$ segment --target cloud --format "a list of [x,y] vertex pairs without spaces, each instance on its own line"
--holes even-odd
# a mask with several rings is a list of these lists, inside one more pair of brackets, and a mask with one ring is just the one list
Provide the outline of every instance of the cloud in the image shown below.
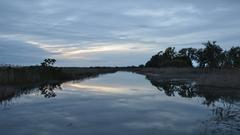
[[196,7],[190,6],[186,6],[188,7],[180,7],[170,8],[154,9],[136,9],[130,10],[125,12],[124,14],[129,16],[144,17],[162,17],[167,18],[165,17],[170,17],[174,16],[178,14],[200,14],[200,12]]
[[41,49],[56,55],[55,56],[64,58],[69,59],[77,58],[80,59],[86,59],[92,55],[94,55],[98,53],[122,53],[120,52],[125,53],[141,51],[147,51],[150,49],[146,47],[138,47],[139,44],[129,43],[121,43],[123,44],[117,43],[97,43],[86,45],[85,46],[87,47],[79,47],[82,45],[77,45],[75,44],[74,46],[66,45],[59,45],[47,44],[35,41],[26,41],[27,45],[28,44],[34,45]]
[[[68,1],[62,0],[43,0],[39,1],[21,0],[0,0],[0,30],[0,50],[4,56],[14,55],[20,59],[16,62],[30,64],[46,56],[53,57],[57,57],[62,65],[69,65],[92,66],[96,64],[103,65],[128,65],[144,63],[154,53],[168,46],[172,46],[181,47],[193,45],[198,47],[202,47],[200,43],[206,40],[218,40],[221,45],[222,43],[224,48],[228,48],[233,43],[237,44],[239,40],[240,29],[239,28],[240,21],[239,16],[240,12],[238,9],[240,5],[240,1],[232,0],[227,1],[223,0],[200,1],[184,0],[185,1],[173,0],[166,1],[160,0],[144,0],[132,1],[124,0],[120,1],[102,0],[93,0],[89,1],[85,0],[72,0]],[[33,52],[39,55],[35,60],[25,60],[28,48],[35,50]],[[10,51],[21,46],[25,47],[26,53],[23,49],[21,53]],[[6,59],[2,60],[1,63],[14,63],[14,57],[12,60]],[[11,46],[6,46],[2,44],[6,44],[11,43]],[[77,60],[82,61],[79,65]]]

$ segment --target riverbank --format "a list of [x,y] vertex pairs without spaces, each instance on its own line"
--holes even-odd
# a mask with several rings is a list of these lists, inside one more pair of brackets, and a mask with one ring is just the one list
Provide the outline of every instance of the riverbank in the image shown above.
[[81,68],[75,67],[71,68],[67,67],[61,67],[50,69],[44,69],[44,70],[40,67],[35,67],[31,66],[33,67],[0,67],[0,105],[2,101],[9,100],[14,97],[17,97],[23,94],[27,94],[31,93],[33,89],[35,89],[40,90],[42,95],[46,97],[53,97],[55,96],[54,89],[59,87],[60,89],[60,85],[65,82],[75,80],[82,80],[96,77],[102,74],[112,73],[117,72],[117,68],[101,68],[97,67],[91,68]]
[[[39,67],[12,67],[8,69],[4,68],[0,68],[0,102],[11,98],[23,94],[31,93],[32,89],[37,88],[46,97],[50,97],[55,96],[54,91],[53,91],[56,87],[60,87],[62,83],[69,81],[76,80],[81,80],[96,77],[102,74],[113,73],[120,71],[137,73],[146,76],[146,79],[150,81],[154,86],[158,88],[163,89],[168,93],[179,90],[181,94],[185,95],[186,97],[190,97],[196,94],[201,95],[204,97],[214,97],[218,99],[220,97],[229,97],[237,96],[239,99],[240,90],[239,92],[240,86],[239,84],[240,80],[240,70],[236,69],[205,69],[183,68],[149,68],[127,67],[94,67],[90,68],[70,67],[60,67],[56,68],[54,72],[46,71],[43,72]],[[195,82],[198,89],[196,92],[193,86],[188,86],[189,82]],[[184,86],[183,88],[176,90],[175,88],[180,86]],[[184,85],[181,84],[188,84]]]
[[89,68],[84,68],[72,67],[74,68],[66,67],[55,67],[43,68],[39,66],[30,66],[28,67],[0,67],[0,85],[20,85],[25,84],[40,83],[48,81],[64,81],[75,80],[84,79],[89,77],[93,77],[101,74],[118,72],[116,68],[101,68],[97,67]]
[[156,81],[169,80],[190,80],[194,81],[200,86],[213,87],[232,88],[240,88],[239,81],[240,83],[240,70],[238,69],[206,69],[186,68],[139,68],[137,69],[133,69],[132,72],[137,72],[135,73],[146,75],[146,77]]
[[24,84],[39,83],[49,81],[68,81],[72,80],[85,79],[85,78],[97,76],[101,74],[112,73],[119,71],[123,71],[132,72],[144,75],[146,75],[146,77],[156,81],[171,80],[187,80],[196,81],[197,85],[204,86],[219,87],[236,88],[240,88],[239,82],[240,82],[240,69],[211,69],[203,68],[205,69],[191,68],[149,68],[127,67],[88,67],[84,68],[78,67],[62,67],[54,68],[54,70],[47,71],[43,71],[40,67],[13,67],[9,68],[5,67],[6,68],[0,67],[0,85],[9,85]]

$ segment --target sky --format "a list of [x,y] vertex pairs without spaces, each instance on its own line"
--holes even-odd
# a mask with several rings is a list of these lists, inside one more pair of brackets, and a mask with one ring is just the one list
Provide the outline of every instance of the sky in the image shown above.
[[142,0],[0,0],[0,64],[29,65],[39,64],[44,58],[55,58],[57,61],[57,66],[120,66],[144,64],[151,56],[167,47],[173,46],[177,49],[184,47],[194,47],[198,48],[203,47],[202,43],[210,40],[215,41],[225,49],[235,46],[239,46],[240,40],[240,0]]

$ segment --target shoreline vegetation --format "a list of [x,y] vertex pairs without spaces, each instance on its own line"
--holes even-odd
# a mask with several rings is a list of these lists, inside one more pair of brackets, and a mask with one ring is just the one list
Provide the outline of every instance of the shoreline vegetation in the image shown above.
[[227,88],[236,89],[240,89],[240,84],[239,86],[240,78],[240,70],[238,69],[209,69],[189,68],[160,68],[162,69],[156,68],[142,68],[134,71],[134,72],[147,76],[145,77],[158,82],[165,81],[188,81],[190,80],[195,82],[197,86],[210,87]]
[[[13,97],[17,97],[22,95],[29,94],[35,91],[40,91],[40,94],[47,98],[56,97],[55,89],[61,89],[61,84],[70,81],[78,80],[82,80],[96,77],[103,74],[114,73],[120,71],[126,72],[130,72],[143,75],[149,80],[151,84],[161,91],[163,90],[169,96],[174,95],[174,92],[177,92],[184,97],[193,97],[197,95],[202,96],[206,98],[206,104],[208,105],[221,98],[226,99],[240,99],[240,88],[239,84],[240,80],[240,69],[210,69],[188,68],[159,68],[137,67],[90,67],[92,68],[66,67],[62,68],[58,67],[57,69],[63,74],[67,76],[61,76],[62,78],[56,78],[60,76],[51,76],[50,78],[44,78],[47,80],[37,80],[37,79],[29,81],[26,77],[32,78],[31,76],[37,76],[41,73],[35,72],[24,72],[20,75],[18,79],[24,79],[20,81],[8,83],[0,83],[0,104],[5,104],[5,101],[10,101]],[[192,82],[197,83],[192,86]],[[16,69],[10,69],[16,72]],[[28,67],[23,67],[28,69],[29,71]],[[39,78],[38,76],[33,78]],[[19,70],[23,68],[18,68]],[[2,69],[0,69],[1,74]]]
[[[78,80],[94,77],[102,74],[113,73],[120,71],[132,72],[135,73],[145,75],[147,79],[154,83],[160,83],[164,81],[190,81],[195,82],[197,86],[206,87],[211,87],[220,88],[219,93],[221,89],[236,89],[239,94],[240,84],[239,86],[240,78],[240,47],[233,47],[229,50],[222,51],[224,50],[214,42],[207,41],[209,42],[203,44],[205,48],[196,49],[194,48],[184,48],[176,52],[175,48],[169,47],[163,52],[161,51],[152,57],[145,65],[122,67],[54,67],[56,60],[48,58],[43,61],[40,65],[32,66],[13,66],[9,65],[5,66],[0,66],[0,93],[4,98],[9,96],[3,93],[8,93],[14,89],[23,87],[27,89],[40,86],[43,90],[42,92],[49,96],[46,90],[45,86],[51,88],[57,86],[56,84],[60,84],[67,81]],[[193,66],[193,62],[198,65]],[[48,84],[43,87],[42,84]]]
[[79,80],[94,77],[102,74],[113,73],[121,71],[131,72],[144,75],[149,78],[153,79],[157,81],[168,80],[189,80],[196,81],[197,85],[206,86],[221,87],[232,88],[240,88],[239,81],[240,83],[240,69],[236,68],[219,69],[199,68],[161,68],[139,67],[83,67],[55,67],[52,69],[46,71],[41,68],[43,67],[33,66],[28,67],[0,67],[0,85],[20,85],[24,84],[26,85],[31,84],[35,84],[47,82],[62,82],[74,80]]
[[49,81],[64,81],[75,80],[79,80],[91,77],[97,76],[102,74],[111,73],[117,72],[117,68],[107,67],[56,67],[50,67],[44,68],[40,66],[27,66],[25,67],[0,67],[0,85],[13,85],[24,84],[39,83]]

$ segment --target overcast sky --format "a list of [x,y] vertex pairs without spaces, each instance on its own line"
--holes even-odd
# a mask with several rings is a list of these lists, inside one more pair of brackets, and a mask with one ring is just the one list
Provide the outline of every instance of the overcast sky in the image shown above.
[[215,40],[226,49],[232,46],[238,46],[240,42],[240,0],[142,0],[0,0],[0,63],[10,64],[27,65],[40,63],[43,59],[48,57],[57,59],[57,66],[114,66],[137,65],[144,63],[154,54],[170,46],[175,46],[176,48],[187,47],[202,47],[201,43],[210,40]]

